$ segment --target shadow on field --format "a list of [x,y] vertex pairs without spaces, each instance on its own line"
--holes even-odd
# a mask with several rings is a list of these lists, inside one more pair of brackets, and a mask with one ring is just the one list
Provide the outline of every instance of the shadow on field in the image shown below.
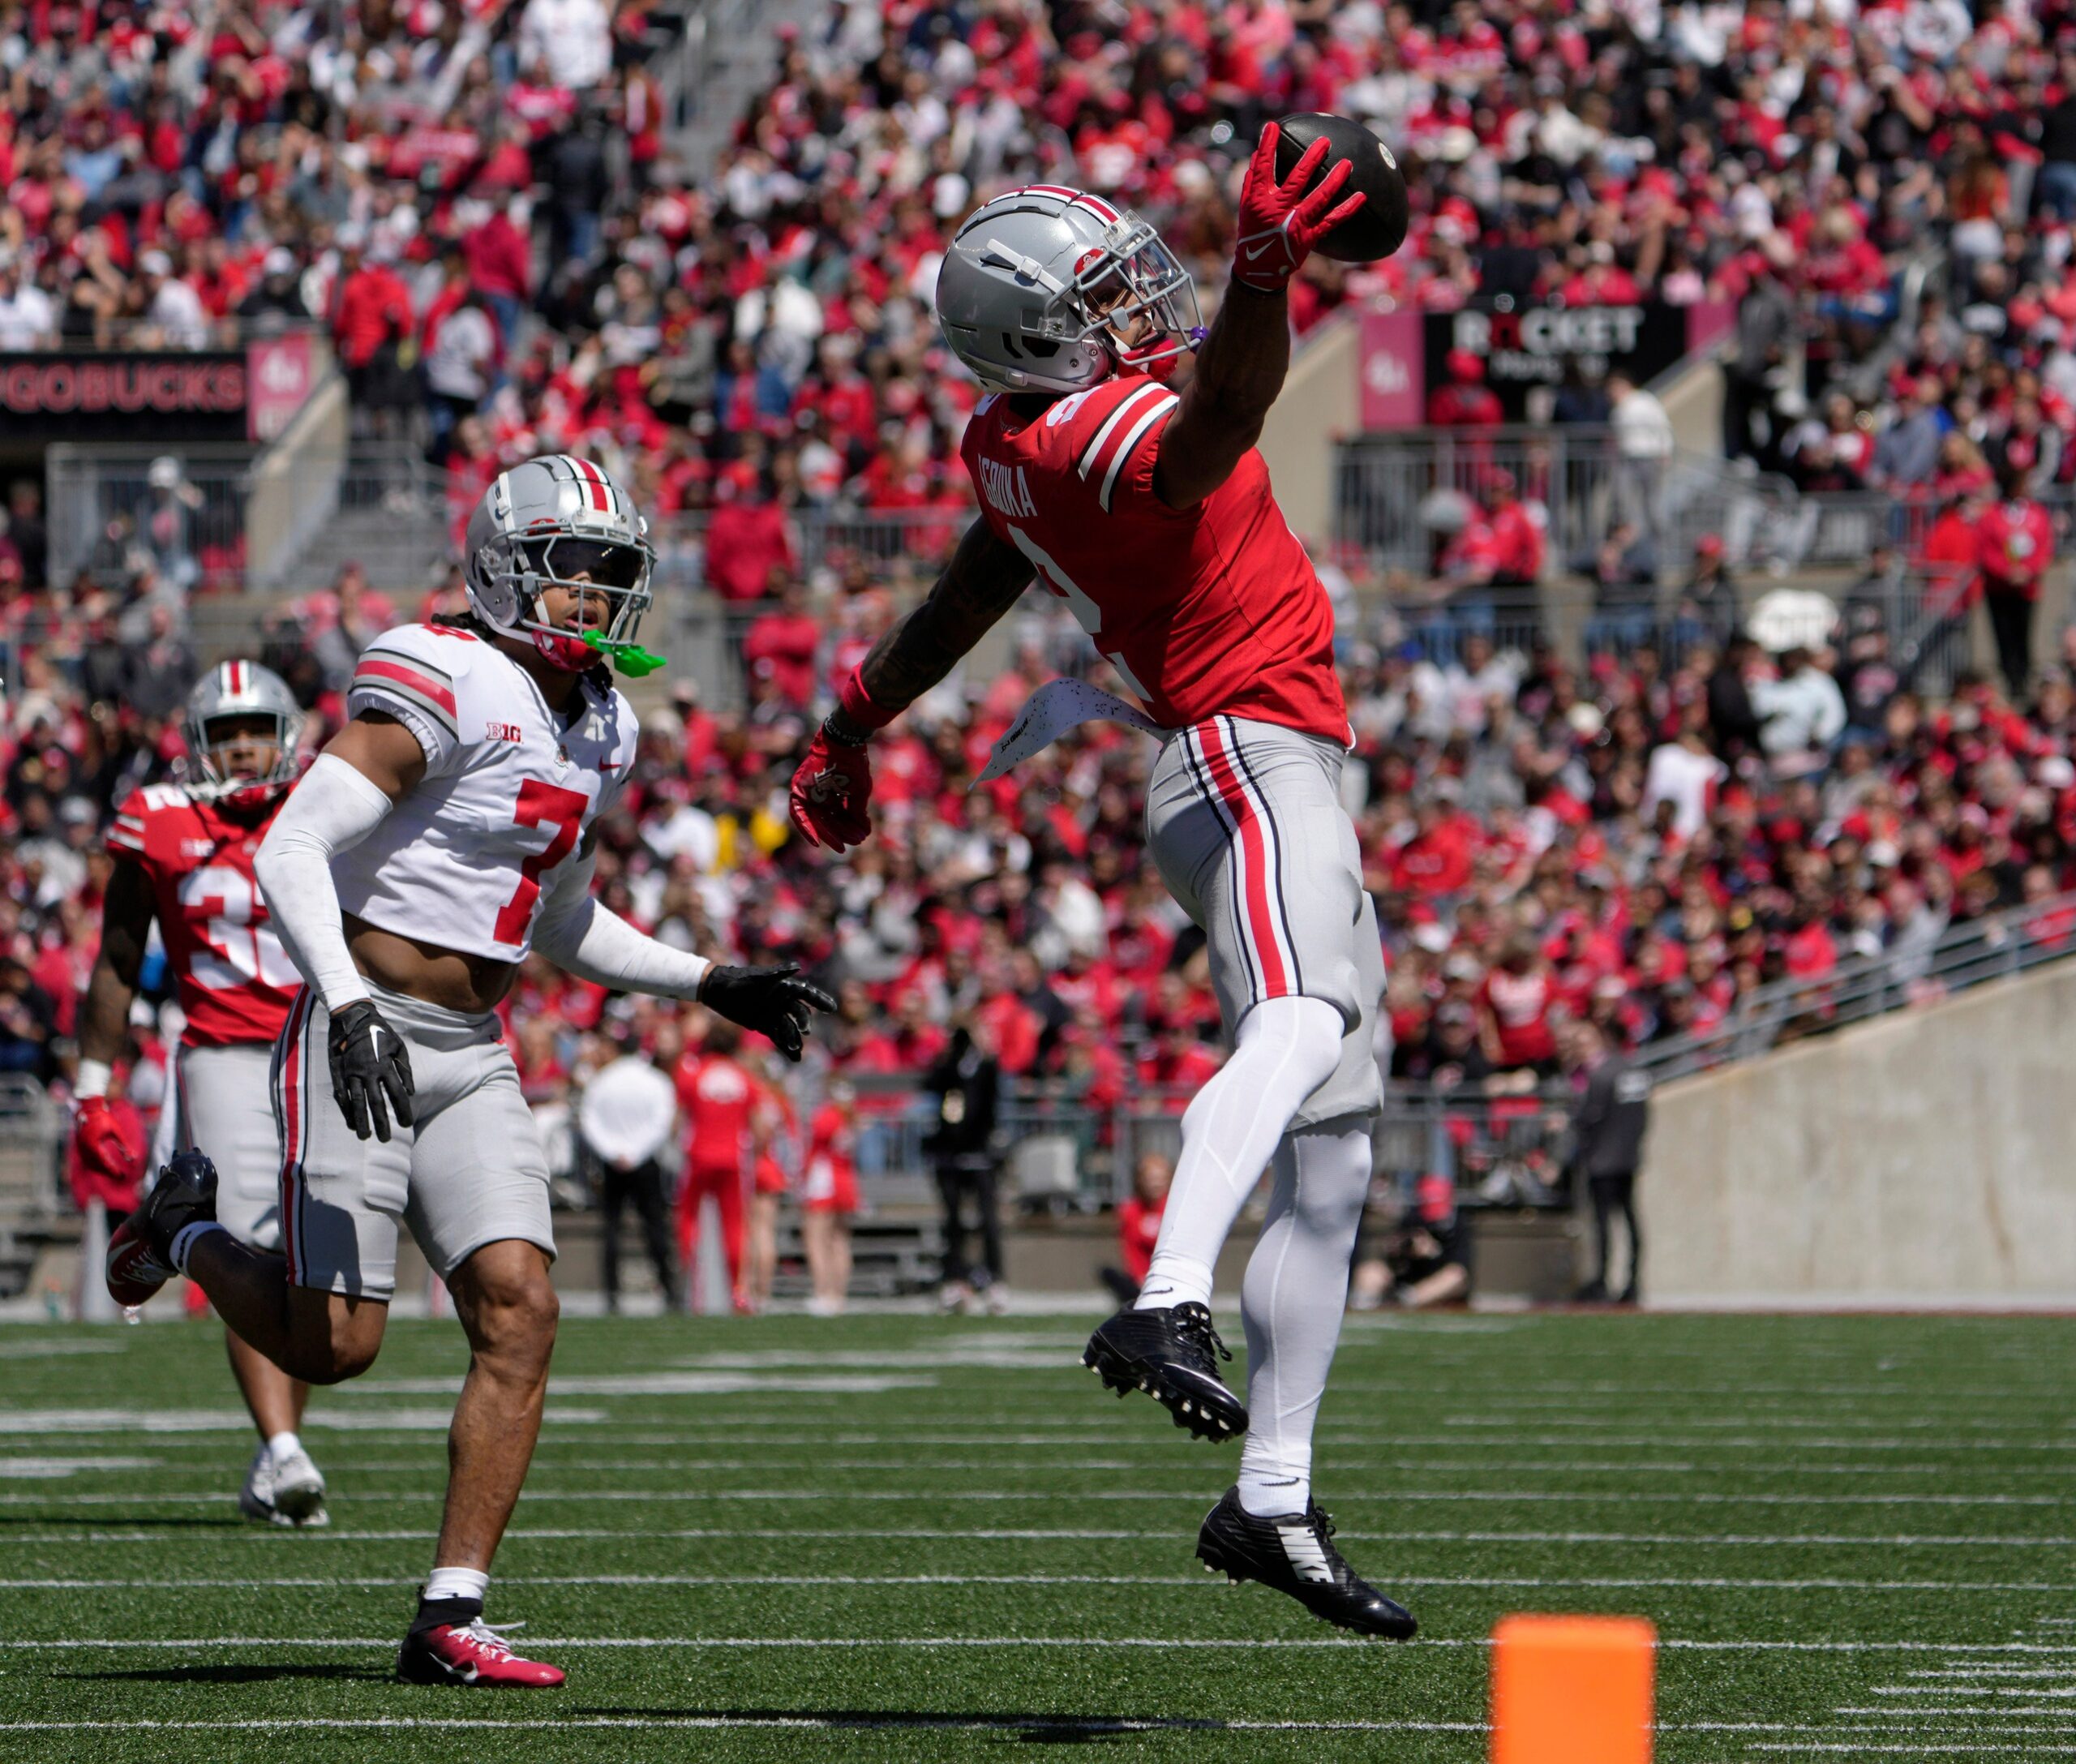
[[394,1676],[388,1668],[321,1663],[251,1663],[172,1666],[96,1672],[73,1672],[52,1674],[54,1677],[85,1680],[203,1685],[235,1685],[285,1680],[385,1681]]
[[570,1713],[590,1717],[671,1719],[719,1719],[747,1724],[765,1722],[782,1725],[810,1722],[844,1730],[996,1730],[1028,1744],[1091,1745],[1133,1734],[1170,1730],[1219,1732],[1226,1725],[1218,1719],[1027,1713],[918,1711],[814,1708],[757,1709],[586,1707]]

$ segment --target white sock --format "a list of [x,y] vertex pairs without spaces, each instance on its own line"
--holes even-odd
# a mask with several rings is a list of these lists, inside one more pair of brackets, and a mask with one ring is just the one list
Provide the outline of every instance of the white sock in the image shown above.
[[271,1436],[267,1441],[267,1447],[274,1461],[278,1463],[300,1450],[300,1442],[298,1434],[291,1430],[285,1430]]
[[1218,1253],[1294,1114],[1338,1065],[1344,1027],[1340,1012],[1322,999],[1286,996],[1257,1004],[1242,1021],[1231,1058],[1197,1093],[1182,1118],[1181,1151],[1147,1278],[1134,1308],[1156,1308],[1210,1301],[1213,1268]]
[[425,1601],[457,1599],[473,1600],[480,1605],[485,1599],[489,1577],[488,1572],[460,1567],[435,1567],[425,1585],[421,1597]]
[[183,1276],[188,1273],[188,1260],[195,1243],[207,1234],[223,1230],[225,1227],[215,1221],[197,1221],[182,1227],[174,1236],[169,1247],[169,1259],[174,1268]]
[[1238,1478],[1239,1498],[1244,1510],[1259,1517],[1303,1510],[1309,1501],[1313,1429],[1342,1324],[1350,1258],[1369,1187],[1373,1156],[1370,1121],[1357,1127],[1291,1133],[1277,1148],[1269,1217],[1246,1271],[1241,1307],[1249,1350],[1249,1431],[1244,1440]]

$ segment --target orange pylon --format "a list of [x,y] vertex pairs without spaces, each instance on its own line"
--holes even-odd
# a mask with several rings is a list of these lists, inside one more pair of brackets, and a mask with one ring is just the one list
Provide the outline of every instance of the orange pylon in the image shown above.
[[1654,1718],[1654,1626],[1636,1618],[1516,1615],[1503,1619],[1495,1629],[1492,1678],[1492,1764],[1650,1764]]

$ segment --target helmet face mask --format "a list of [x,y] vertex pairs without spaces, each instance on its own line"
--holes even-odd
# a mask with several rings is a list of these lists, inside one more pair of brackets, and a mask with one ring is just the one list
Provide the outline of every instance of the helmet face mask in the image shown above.
[[946,255],[937,285],[936,309],[947,343],[983,384],[995,390],[1070,393],[1087,389],[1126,366],[1154,373],[1196,346],[1203,334],[1191,278],[1148,222],[1092,195],[1058,187],[1040,186],[1010,193],[981,207],[963,225]]
[[[189,694],[182,728],[188,752],[179,769],[179,781],[191,797],[236,807],[255,807],[272,800],[294,783],[298,770],[298,742],[303,717],[285,683],[271,671],[249,662],[234,660],[219,664],[200,680]],[[255,741],[263,749],[272,747],[272,758],[254,770],[237,770],[231,750]]]
[[[501,474],[485,493],[468,526],[465,574],[470,606],[496,634],[528,642],[552,666],[572,673],[586,671],[603,659],[598,645],[632,646],[653,599],[650,584],[656,556],[646,539],[646,524],[611,477],[592,463],[564,454],[532,459]],[[545,594],[559,587],[574,601],[572,616],[560,624],[551,616]],[[592,610],[602,599],[608,610],[598,618]]]

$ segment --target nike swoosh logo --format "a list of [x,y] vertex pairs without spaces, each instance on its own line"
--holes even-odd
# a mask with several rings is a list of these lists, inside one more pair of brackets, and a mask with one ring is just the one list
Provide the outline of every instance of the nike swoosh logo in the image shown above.
[[1245,253],[1247,261],[1251,262],[1256,260],[1277,242],[1272,238],[1247,249]]

